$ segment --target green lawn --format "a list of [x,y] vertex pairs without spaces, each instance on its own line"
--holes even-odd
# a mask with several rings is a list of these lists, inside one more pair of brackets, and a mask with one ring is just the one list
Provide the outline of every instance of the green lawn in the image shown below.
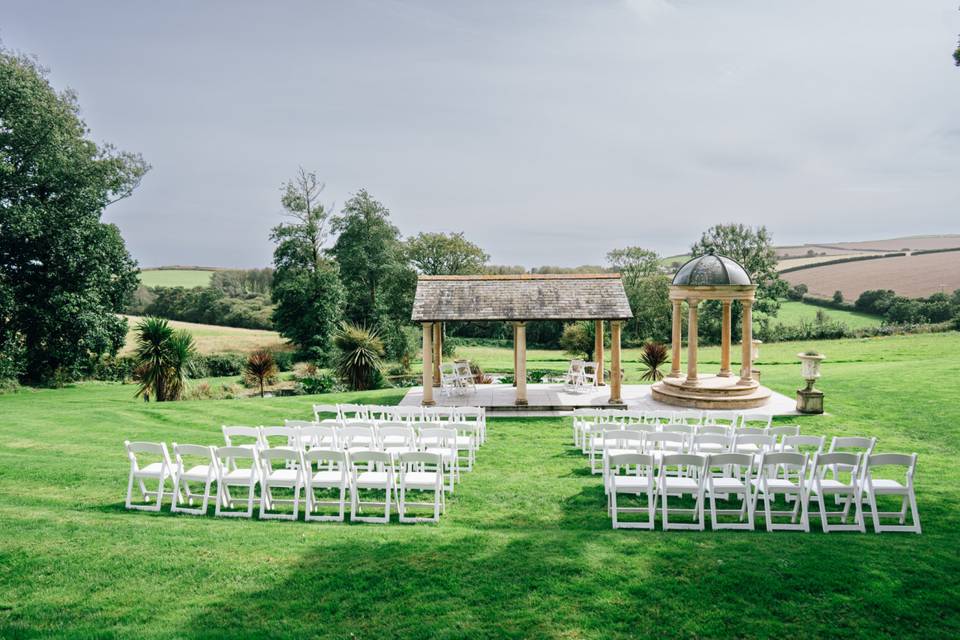
[[860,329],[881,326],[882,318],[873,315],[850,311],[829,309],[797,301],[783,301],[777,315],[772,320],[772,324],[791,325],[797,325],[802,321],[810,323],[815,320],[817,311],[823,311],[829,319],[845,323],[852,329]]
[[[414,638],[853,637],[957,637],[960,633],[958,571],[960,487],[960,407],[956,395],[960,369],[960,333],[765,346],[761,367],[765,383],[790,395],[800,382],[793,353],[812,345],[828,355],[821,385],[830,415],[797,419],[805,433],[878,435],[880,451],[915,451],[921,454],[916,482],[924,535],[905,534],[611,531],[599,478],[588,473],[586,459],[571,449],[569,419],[493,419],[476,468],[459,484],[439,525],[363,525],[250,521],[128,512],[122,508],[128,468],[121,444],[124,438],[217,444],[221,423],[256,424],[308,416],[314,397],[185,402],[147,405],[133,399],[133,386],[100,383],[0,396],[0,624],[0,637],[410,637]],[[324,397],[322,401],[396,402],[401,390]]]
[[140,277],[142,285],[152,287],[184,287],[188,288],[208,286],[214,270],[186,269],[149,269],[141,271]]

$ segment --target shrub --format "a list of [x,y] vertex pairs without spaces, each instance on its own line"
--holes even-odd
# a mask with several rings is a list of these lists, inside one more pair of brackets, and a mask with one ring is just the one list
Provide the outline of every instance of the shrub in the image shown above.
[[565,325],[560,340],[560,346],[569,354],[576,356],[584,356],[589,359],[594,349],[594,336],[587,323],[583,322],[577,322]]
[[294,379],[296,382],[295,393],[300,394],[312,394],[329,393],[341,389],[334,375],[328,372],[322,372],[313,363],[298,363],[294,368]]
[[136,327],[137,347],[134,355],[136,362],[134,377],[140,384],[137,395],[148,398],[152,395],[157,402],[180,399],[184,391],[188,363],[194,357],[196,352],[192,336],[186,331],[172,329],[166,320],[149,316],[140,321]]
[[224,377],[240,375],[244,367],[246,358],[243,355],[234,353],[220,353],[218,354],[210,354],[202,357],[202,361],[207,371],[206,375],[213,377]]
[[841,304],[844,302],[844,298],[843,294],[840,290],[836,290],[832,297],[833,302],[837,304]]
[[348,322],[342,322],[333,337],[333,342],[338,351],[336,370],[340,379],[353,391],[367,390],[378,388],[382,383],[382,373],[384,346],[377,332]]
[[808,286],[802,283],[799,283],[788,290],[787,295],[788,299],[798,301],[802,301],[804,297],[808,292]]
[[94,362],[89,373],[89,377],[94,380],[124,382],[131,380],[136,366],[136,360],[131,356],[117,356],[103,355]]
[[245,365],[244,373],[247,380],[255,382],[259,389],[261,397],[264,397],[264,391],[265,385],[275,381],[278,373],[277,365],[272,353],[266,350],[261,349],[253,352],[249,355]]
[[659,368],[669,361],[669,351],[666,345],[656,342],[646,342],[642,348],[640,357],[640,361],[643,366],[643,372],[641,376],[641,380],[650,381],[656,381],[660,380],[664,377]]
[[273,351],[272,355],[278,370],[282,372],[290,371],[293,369],[294,361],[294,353],[287,351]]

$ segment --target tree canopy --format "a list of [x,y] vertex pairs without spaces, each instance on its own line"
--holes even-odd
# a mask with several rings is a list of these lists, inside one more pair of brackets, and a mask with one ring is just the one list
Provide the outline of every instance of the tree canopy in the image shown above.
[[479,246],[465,239],[464,233],[421,233],[406,240],[406,249],[409,260],[418,272],[425,275],[465,275],[482,273],[490,257]]
[[138,270],[116,226],[100,222],[105,207],[132,194],[149,167],[139,155],[118,151],[109,145],[98,146],[88,138],[89,131],[80,117],[76,94],[70,91],[55,92],[47,79],[46,72],[32,59],[0,49],[0,295],[0,375],[18,374],[22,380],[41,383],[77,377],[91,360],[105,353],[114,354],[123,345],[127,322],[119,315],[138,284]]

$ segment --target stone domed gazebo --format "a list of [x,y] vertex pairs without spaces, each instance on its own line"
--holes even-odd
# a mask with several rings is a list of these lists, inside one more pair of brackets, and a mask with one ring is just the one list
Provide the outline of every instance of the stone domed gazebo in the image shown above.
[[[675,274],[669,293],[672,304],[672,365],[670,374],[651,388],[653,399],[672,405],[705,409],[742,409],[762,407],[770,397],[770,390],[761,386],[752,373],[752,308],[756,287],[743,267],[735,261],[724,256],[709,254],[689,260]],[[697,368],[698,342],[698,304],[708,300],[720,300],[723,304],[720,370],[714,375],[699,375]],[[731,305],[738,300],[742,306],[743,330],[741,368],[739,378],[732,375],[730,364],[731,328]],[[681,306],[684,301],[688,303],[688,354],[686,375],[681,374]]]

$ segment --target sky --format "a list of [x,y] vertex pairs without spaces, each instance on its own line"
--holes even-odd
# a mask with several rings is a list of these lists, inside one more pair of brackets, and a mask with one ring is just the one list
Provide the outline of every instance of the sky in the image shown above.
[[668,255],[683,253],[709,225],[731,222],[767,226],[777,244],[866,240],[918,234],[960,232],[960,71],[950,58],[960,32],[958,0],[632,0],[513,2],[190,2],[0,0],[0,40],[4,47],[38,56],[56,89],[74,88],[93,139],[142,154],[153,167],[133,197],[107,208],[103,220],[118,224],[134,257],[145,267],[174,264],[237,267],[269,266],[272,250],[268,230],[283,220],[279,187],[303,165],[325,181],[324,201],[337,209],[361,187],[385,204],[404,237],[424,231],[463,232],[498,264],[549,265],[603,264],[608,250],[634,244]]

